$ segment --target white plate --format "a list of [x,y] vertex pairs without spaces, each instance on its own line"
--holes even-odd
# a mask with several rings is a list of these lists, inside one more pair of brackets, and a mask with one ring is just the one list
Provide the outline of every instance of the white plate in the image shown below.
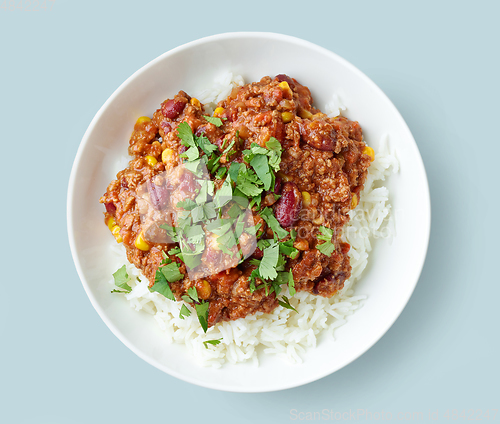
[[[189,43],[167,52],[140,69],[119,87],[96,114],[83,138],[73,166],[68,189],[68,232],[72,253],[79,276],[94,307],[111,331],[136,354],[159,369],[188,382],[215,389],[239,392],[264,392],[294,387],[314,381],[345,366],[369,349],[392,325],[408,302],[418,280],[426,254],[430,230],[430,201],[426,173],[416,144],[405,122],[395,107],[379,88],[359,70],[332,52],[300,39],[272,33],[230,33],[213,36]],[[317,106],[329,102],[334,92],[340,93],[348,109],[346,117],[360,122],[366,139],[376,150],[379,137],[387,132],[400,162],[401,172],[390,177],[391,202],[396,215],[397,234],[391,245],[385,240],[378,240],[362,280],[357,284],[356,293],[367,294],[369,299],[336,333],[336,341],[324,341],[306,353],[303,365],[290,365],[275,357],[262,356],[258,369],[250,364],[224,365],[221,370],[201,367],[188,355],[185,346],[167,343],[154,319],[149,315],[132,310],[124,299],[111,294],[104,283],[116,269],[110,262],[109,247],[112,241],[103,221],[103,207],[97,201],[117,172],[117,158],[126,154],[131,129],[138,116],[151,114],[163,100],[173,96],[181,89],[189,93],[210,85],[219,74],[228,71],[242,75],[247,82],[258,80],[265,75],[288,74],[310,88]]]

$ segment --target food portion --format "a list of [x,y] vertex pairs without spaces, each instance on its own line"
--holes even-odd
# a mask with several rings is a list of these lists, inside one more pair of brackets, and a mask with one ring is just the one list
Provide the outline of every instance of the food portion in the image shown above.
[[128,167],[119,173],[100,200],[106,206],[105,221],[118,242],[125,246],[128,260],[138,268],[149,281],[149,288],[170,299],[188,303],[181,310],[181,316],[195,312],[204,330],[218,322],[234,320],[259,312],[270,313],[279,305],[292,309],[286,293],[306,292],[328,298],[341,290],[351,273],[348,244],[342,241],[342,230],[349,219],[349,212],[357,206],[374,152],[363,141],[360,125],[341,116],[331,118],[312,106],[313,102],[309,89],[286,75],[279,75],[274,78],[264,77],[261,81],[234,88],[228,98],[219,103],[212,116],[207,115],[200,101],[181,91],[173,98],[163,102],[152,118],[142,117],[136,122],[130,141],[129,153],[132,157]]

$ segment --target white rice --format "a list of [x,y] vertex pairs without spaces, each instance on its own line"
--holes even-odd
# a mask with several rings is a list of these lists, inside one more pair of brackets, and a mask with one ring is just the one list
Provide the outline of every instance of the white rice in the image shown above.
[[[258,364],[258,354],[274,354],[283,359],[295,364],[301,363],[306,349],[315,347],[320,334],[333,336],[335,329],[347,322],[348,317],[361,307],[367,296],[354,293],[354,283],[359,280],[367,264],[369,254],[372,249],[372,240],[376,238],[390,238],[395,234],[388,189],[380,184],[390,173],[398,171],[399,165],[394,153],[389,151],[387,136],[384,136],[369,170],[358,208],[351,212],[351,219],[344,232],[343,238],[351,245],[350,256],[352,271],[351,278],[345,282],[344,289],[330,299],[301,292],[289,300],[299,313],[278,306],[271,314],[258,313],[239,320],[219,323],[204,333],[194,312],[183,320],[178,317],[182,302],[170,301],[158,293],[149,291],[147,279],[132,265],[127,262],[124,246],[113,244],[112,250],[116,256],[117,269],[125,262],[128,274],[133,277],[130,283],[133,291],[125,296],[135,310],[147,312],[153,316],[169,341],[185,344],[193,357],[203,366],[221,367],[225,362],[234,363],[249,361]],[[226,97],[235,85],[243,85],[243,78],[227,74],[220,77],[212,88],[199,93],[196,97],[213,109],[216,103]],[[337,95],[324,109],[331,116],[336,116],[346,109]],[[206,348],[203,341],[222,338],[220,344]],[[113,278],[108,282],[113,286]]]

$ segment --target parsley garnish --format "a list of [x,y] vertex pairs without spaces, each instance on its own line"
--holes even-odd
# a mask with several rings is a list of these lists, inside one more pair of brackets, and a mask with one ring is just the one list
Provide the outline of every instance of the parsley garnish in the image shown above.
[[151,292],[155,291],[161,294],[170,300],[175,301],[175,297],[170,287],[169,283],[181,280],[184,276],[179,270],[180,264],[173,262],[170,258],[169,259],[163,251],[163,259],[159,267],[156,272],[155,277],[155,283],[150,289]]
[[121,293],[130,293],[132,289],[131,288],[127,283],[129,282],[131,278],[129,276],[126,270],[126,266],[124,265],[113,274],[114,282],[115,286],[119,287],[122,290],[113,290],[112,293],[116,292]]
[[333,230],[323,226],[320,226],[319,229],[321,234],[316,235],[318,239],[326,242],[315,246],[321,253],[327,256],[331,256],[335,249],[335,245],[331,241],[333,234]]

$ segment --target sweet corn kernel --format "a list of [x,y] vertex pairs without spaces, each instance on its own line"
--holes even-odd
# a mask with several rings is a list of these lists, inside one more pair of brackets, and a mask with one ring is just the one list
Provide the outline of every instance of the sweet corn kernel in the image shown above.
[[287,81],[283,81],[279,83],[279,87],[283,89],[284,90],[290,90],[290,87]]
[[162,162],[166,164],[172,160],[174,156],[174,152],[172,149],[168,148],[162,152]]
[[221,107],[217,107],[214,111],[214,117],[219,117],[220,119],[225,111],[225,109]]
[[311,119],[313,115],[312,114],[312,113],[306,110],[301,108],[299,111],[299,116],[304,119]]
[[301,240],[296,240],[292,246],[299,250],[304,251],[309,249],[309,245],[308,241],[304,239],[299,239]]
[[302,194],[302,203],[304,207],[308,207],[311,203],[311,196],[307,191],[304,191],[300,194]]
[[288,175],[283,173],[283,172],[280,171],[276,174],[283,180],[281,181],[287,182],[293,180],[291,179],[293,178]]
[[115,225],[111,230],[111,231],[117,242],[118,243],[122,243],[123,241],[123,240],[120,234],[120,227],[117,225]]
[[146,160],[149,165],[149,166],[154,167],[157,163],[157,159],[154,157],[149,155],[145,157]]
[[139,249],[143,251],[149,251],[151,247],[150,246],[143,237],[143,232],[141,231],[137,237],[134,244]]
[[146,116],[142,116],[138,118],[136,122],[137,125],[147,122],[151,121],[152,120],[148,117]]
[[294,114],[291,112],[282,112],[281,117],[282,115],[282,120],[284,123],[288,123],[292,121],[294,117]]
[[363,150],[363,154],[370,156],[372,162],[373,160],[374,162],[375,156],[374,149],[368,146],[364,146],[366,147]]
[[353,194],[351,201],[351,209],[354,209],[358,204],[358,196],[355,194]]
[[201,108],[201,104],[199,100],[195,98],[191,98],[190,103],[192,105],[197,108]]
[[196,282],[196,288],[199,299],[200,298],[204,300],[208,299],[210,297],[212,289],[208,281],[206,280],[201,280]]
[[106,223],[110,231],[112,231],[113,227],[116,226],[116,222],[114,218],[113,217],[109,217],[108,219],[107,217]]

